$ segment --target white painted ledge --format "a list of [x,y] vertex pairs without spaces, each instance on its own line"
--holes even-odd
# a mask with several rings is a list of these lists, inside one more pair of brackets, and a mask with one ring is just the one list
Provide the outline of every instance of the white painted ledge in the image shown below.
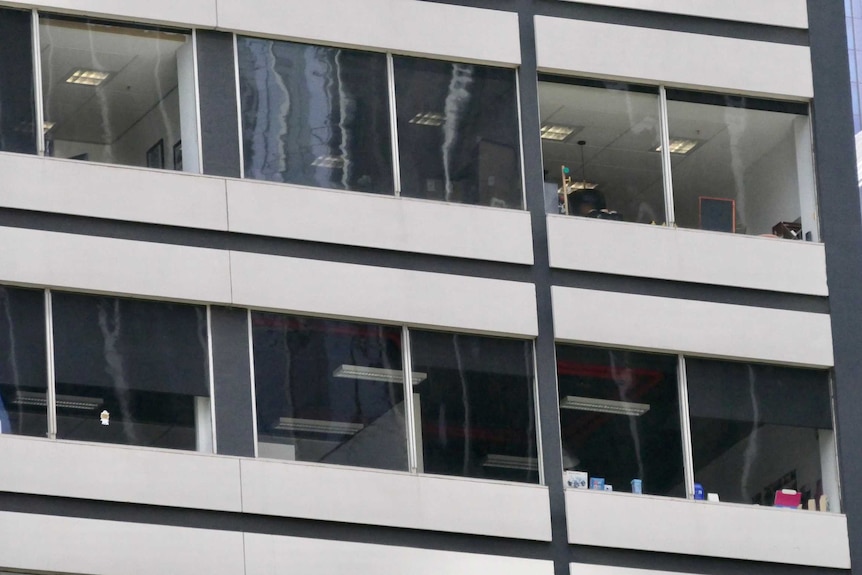
[[168,573],[172,575],[236,575],[244,572],[243,534],[238,532],[178,527],[119,521],[99,520],[26,513],[0,512],[0,562],[4,568],[24,570],[28,572],[77,573],[92,575],[158,575]]
[[225,197],[225,184],[224,179],[164,170],[158,170],[39,157],[21,154],[0,153],[0,173],[4,174],[0,188],[0,206],[19,209],[194,228],[218,230],[227,230],[227,209]]
[[149,0],[145,2],[108,0],[4,0],[4,4],[26,8],[37,8],[47,10],[56,10],[65,13],[138,22],[162,23],[171,26],[181,26],[211,28],[216,26],[216,0],[183,0],[179,2],[172,0]]
[[821,296],[828,295],[824,244],[638,224],[554,215],[547,218],[548,228],[550,265],[556,268],[649,278]]
[[271,575],[284,572],[285,565],[290,565],[291,572],[325,575],[403,575],[406,571],[413,575],[471,575],[482,574],[505,575],[554,575],[553,561],[485,555],[481,554],[371,544],[245,533],[246,565],[245,575]]
[[[538,69],[544,72],[618,79],[702,90],[706,89],[761,96],[807,100],[813,97],[813,80],[809,47],[630,26],[543,16],[535,16]],[[595,49],[598,41],[603,49]]]
[[212,455],[124,446],[61,441],[8,435],[0,435],[0,461],[18,463],[4,465],[0,478],[0,491],[165,506],[239,512],[241,507],[239,460],[235,458]]
[[430,476],[296,462],[285,462],[243,459],[241,463],[244,512],[331,521],[543,541],[551,540],[550,512],[547,487],[535,485],[497,482],[451,477]]
[[530,215],[526,211],[452,204],[355,192],[336,191],[283,184],[276,184],[243,180],[226,180],[230,220],[229,230],[234,232],[383,249],[531,265],[533,261]]
[[553,286],[552,295],[555,335],[559,341],[629,348],[739,360],[748,360],[814,367],[830,367],[834,364],[830,316],[825,314],[671,298]]
[[651,496],[569,489],[565,494],[569,543],[574,544],[715,557],[843,569],[850,569],[850,560],[846,517],[840,514],[721,503],[700,502]]
[[223,29],[256,36],[260,35],[368,49],[515,66],[520,63],[520,40],[517,13],[410,0],[292,0],[288,2],[274,2],[270,0],[218,0],[218,26]]

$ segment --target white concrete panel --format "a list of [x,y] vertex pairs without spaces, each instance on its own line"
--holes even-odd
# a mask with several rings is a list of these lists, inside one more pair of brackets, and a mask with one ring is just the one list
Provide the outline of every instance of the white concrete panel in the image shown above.
[[94,575],[212,575],[235,575],[243,573],[243,533],[204,529],[182,528],[158,525],[7,512],[0,512],[0,566],[11,569]]
[[224,180],[163,170],[159,171],[67,160],[58,160],[18,154],[0,153],[0,171],[3,175],[3,184],[0,188],[0,206],[21,209],[187,227],[222,230],[227,230],[227,211]]
[[334,191],[288,185],[228,180],[227,184],[230,230],[236,232],[421,253],[525,264],[533,264],[530,215],[524,211],[452,204],[353,192]]
[[218,28],[254,35],[266,35],[299,40],[448,58],[514,65],[520,63],[520,48],[517,13],[456,6],[413,0],[295,0],[289,2],[274,2],[270,0],[218,0]]
[[21,463],[16,465],[5,465],[0,476],[0,491],[178,507],[231,511],[241,511],[239,465],[238,459],[199,454],[108,445],[96,445],[2,435],[0,439],[0,461]]
[[824,314],[699,301],[552,286],[552,295],[556,339],[564,341],[693,354],[703,356],[817,367],[829,367],[833,365],[830,315]]
[[570,563],[570,575],[684,575],[684,572],[672,572],[660,570],[633,568],[605,565],[600,565],[581,563]]
[[[846,569],[850,568],[850,561],[846,517],[839,514],[723,503],[698,502],[679,499],[572,489],[566,491],[566,510],[569,542],[574,544],[737,559]],[[812,534],[808,538],[799,534]]]
[[418,326],[531,337],[537,335],[535,287],[529,283],[304,259],[231,251],[234,305],[311,314],[367,319]]
[[449,477],[441,477],[294,462],[281,462],[243,459],[241,463],[244,512],[331,521],[546,541],[551,539],[550,515],[547,488],[542,486]]
[[[808,99],[814,96],[810,52],[808,47],[586,21],[537,16],[535,20],[538,64],[540,71],[577,75],[615,78],[657,84],[760,95]],[[596,49],[597,42],[601,44],[601,49]]]
[[0,282],[25,284],[114,294],[216,303],[230,303],[230,282],[229,255],[227,251],[191,247],[17,228],[0,227],[0,244],[16,248],[0,250]]
[[805,0],[699,0],[695,1],[689,0],[563,0],[567,1],[669,13],[753,23],[798,28],[808,28],[807,6]]
[[279,575],[285,572],[285,565],[290,566],[290,572],[324,575],[402,575],[407,572],[413,575],[474,575],[481,573],[500,575],[553,575],[553,562],[540,560],[400,547],[339,541],[321,540],[247,533],[245,537],[246,553],[246,575]]
[[549,253],[551,266],[566,269],[757,289],[823,296],[827,294],[825,251],[822,244],[710,232],[552,215],[548,217]]
[[172,0],[149,0],[145,2],[108,0],[4,0],[4,4],[12,6],[17,5],[27,8],[33,7],[46,10],[55,10],[67,13],[134,21],[160,23],[178,26],[213,28],[216,24],[216,0],[183,0],[179,2]]

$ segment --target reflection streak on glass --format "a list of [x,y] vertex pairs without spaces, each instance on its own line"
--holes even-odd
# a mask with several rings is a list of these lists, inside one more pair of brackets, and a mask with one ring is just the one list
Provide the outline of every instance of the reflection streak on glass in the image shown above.
[[444,106],[444,112],[445,118],[443,126],[444,138],[441,150],[444,170],[446,201],[453,201],[453,189],[451,171],[453,148],[454,143],[460,139],[459,128],[462,122],[462,118],[470,104],[471,96],[469,88],[472,83],[473,73],[473,66],[460,64],[452,64],[452,71]]

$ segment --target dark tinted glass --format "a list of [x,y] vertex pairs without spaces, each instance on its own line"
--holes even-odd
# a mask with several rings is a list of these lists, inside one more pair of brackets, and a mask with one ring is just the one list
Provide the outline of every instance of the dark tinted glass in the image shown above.
[[407,452],[400,328],[330,320],[295,317],[269,313],[253,313],[254,364],[259,456],[263,457],[401,470],[407,470]]
[[633,491],[633,480],[640,480],[643,493],[685,497],[685,490],[677,378],[677,357],[628,351],[559,345],[557,349],[557,361],[564,468],[568,471],[587,472],[589,479],[601,478],[616,491]]
[[0,432],[20,435],[45,436],[47,432],[47,381],[44,294],[40,291],[0,287]]
[[721,501],[774,505],[776,490],[791,489],[801,492],[801,501],[806,507],[808,498],[818,500],[824,492],[829,498],[830,511],[838,511],[838,492],[828,377],[827,371],[687,358],[686,365],[689,394],[695,479],[706,492],[717,493]]
[[15,10],[0,9],[0,79],[0,151],[31,153],[36,153],[35,103],[33,88],[32,46],[31,31],[31,13]]
[[538,472],[533,382],[533,360],[531,342],[457,334],[412,331],[410,337],[413,362],[414,400],[417,423],[416,431],[420,472],[538,483]]
[[193,450],[207,448],[210,421],[206,313],[204,308],[196,306],[61,293],[53,293],[53,306],[58,438]]
[[515,78],[514,70],[397,56],[394,61],[397,118],[402,196],[499,207],[522,208],[519,136]]
[[311,186],[390,194],[394,191],[392,169],[386,56],[382,54],[250,38],[238,38],[238,48],[245,176],[249,178]]

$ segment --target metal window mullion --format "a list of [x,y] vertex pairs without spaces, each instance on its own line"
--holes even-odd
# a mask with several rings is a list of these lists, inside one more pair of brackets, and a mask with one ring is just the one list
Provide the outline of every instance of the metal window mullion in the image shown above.
[[666,221],[668,226],[676,226],[673,189],[672,170],[670,151],[669,123],[668,119],[667,98],[665,86],[659,86],[659,102],[661,157],[665,203]]
[[[245,165],[243,135],[243,123],[241,98],[240,79],[238,45],[238,37],[235,33],[232,35],[233,41],[234,70],[235,76],[236,100],[237,124],[238,128],[237,132],[239,156],[239,166],[240,178],[245,178]],[[257,453],[257,439],[255,436],[255,453]],[[201,152],[201,164],[203,164],[203,155]],[[251,324],[249,322],[249,330]]]
[[44,107],[43,98],[42,71],[41,59],[39,15],[37,10],[33,9],[31,13],[32,58],[33,72],[33,82],[35,106],[36,138],[37,155],[41,156],[45,155]]
[[198,162],[198,174],[204,174],[203,163],[202,121],[201,123],[200,87],[198,59],[197,29],[192,29],[192,58],[195,93],[195,104]]
[[47,407],[47,419],[48,423],[47,436],[51,439],[57,439],[56,394],[55,387],[56,377],[54,351],[52,294],[50,289],[46,289],[44,307],[45,312],[46,344],[47,390]]
[[[514,73],[515,77],[516,100],[517,120],[520,154],[520,171],[522,187],[522,204],[521,209],[528,210],[527,205],[527,190],[526,177],[524,165],[524,139],[522,118],[523,114],[521,107],[520,84],[519,75],[515,69]],[[543,165],[544,167],[544,159],[542,156]],[[542,192],[544,198],[544,188]]]
[[415,421],[412,375],[413,375],[412,356],[410,342],[409,330],[405,325],[402,329],[402,353],[405,419],[408,461],[408,469],[410,473],[418,473],[418,460],[416,440],[416,425],[420,423]]
[[681,437],[683,453],[684,474],[687,498],[692,498],[694,493],[694,482],[693,455],[691,437],[691,432],[689,408],[689,401],[685,360],[684,355],[678,355],[678,386],[680,419]]
[[387,53],[387,74],[388,92],[390,116],[390,131],[392,159],[392,166],[394,182],[394,195],[397,197],[401,195],[401,177],[397,120],[396,95],[395,89],[394,66],[394,58],[391,53]]
[[[532,340],[533,367],[533,383],[535,430],[536,453],[539,479],[539,485],[546,485],[545,478],[542,435],[541,432],[541,415],[539,401],[538,360],[536,350],[536,341]],[[559,407],[557,407],[557,412],[554,416],[559,418]],[[555,388],[557,383],[555,380]]]
[[252,312],[249,308],[247,311],[248,337],[249,357],[250,382],[251,400],[253,426],[254,457],[259,457],[258,438],[258,421],[256,403],[256,388],[255,379],[254,356],[252,318]]
[[210,402],[212,453],[218,453],[217,442],[217,432],[215,402],[214,363],[213,354],[213,341],[211,304],[206,306],[207,330],[207,342],[208,362]]

